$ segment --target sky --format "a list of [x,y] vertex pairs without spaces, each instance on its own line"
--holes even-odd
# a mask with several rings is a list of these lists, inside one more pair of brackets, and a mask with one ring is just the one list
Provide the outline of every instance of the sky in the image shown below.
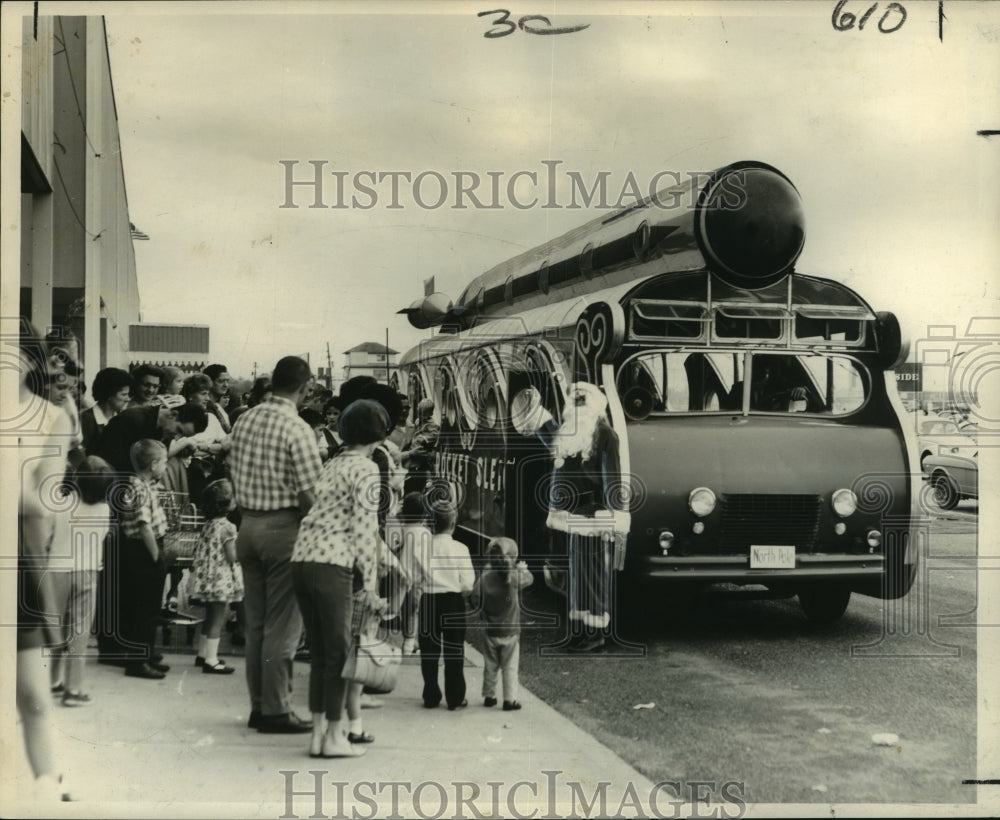
[[[882,2],[864,29],[834,30],[833,3],[537,3],[512,9],[510,19],[544,14],[554,27],[586,29],[542,36],[478,13],[502,4],[126,4],[104,6],[131,221],[151,238],[135,244],[143,320],[211,325],[211,357],[241,377],[269,369],[281,355],[309,351],[313,365],[325,364],[327,343],[339,370],[343,351],[365,341],[385,341],[401,352],[427,336],[395,313],[422,295],[426,277],[454,299],[476,274],[595,217],[597,210],[516,206],[506,199],[506,182],[519,170],[546,176],[544,161],[559,161],[556,202],[568,200],[568,171],[591,183],[604,170],[616,195],[629,172],[644,186],[659,171],[700,172],[749,158],[771,163],[792,178],[804,201],[807,237],[797,270],[838,279],[855,288],[878,310],[894,310],[912,340],[922,339],[931,325],[954,325],[961,336],[971,316],[998,315],[998,137],[977,136],[977,130],[1000,128],[1000,9],[985,3],[945,3],[944,37],[939,39],[938,3],[906,2],[906,19],[896,31],[881,33],[901,19]],[[360,172],[438,172],[448,184],[449,199],[439,208],[437,176],[426,174],[417,190],[403,178],[394,204],[388,180],[376,185],[377,203],[351,184]],[[455,209],[455,173],[465,171],[483,178],[480,199],[489,204],[488,171],[502,172],[500,207]],[[312,189],[297,185],[287,202],[286,169],[298,180],[312,179],[313,161],[323,163],[323,207],[314,208]],[[513,192],[521,203],[531,199],[532,188],[523,174]],[[338,209],[335,171],[346,172],[344,205]],[[843,8],[860,15],[869,4],[850,2]]]
[[[558,164],[557,203],[569,200],[568,172],[590,183],[606,172],[612,192],[630,175],[643,182],[662,172],[697,173],[747,159],[773,164],[793,180],[803,200],[807,237],[797,270],[840,280],[858,291],[875,309],[895,311],[915,353],[941,345],[953,354],[973,318],[1000,316],[1000,137],[976,134],[1000,128],[1000,2],[878,2],[864,29],[835,30],[832,2],[633,3],[521,1],[316,3],[40,3],[40,12],[105,15],[130,219],[150,240],[134,243],[142,316],[146,322],[210,325],[212,360],[225,363],[236,378],[268,371],[281,356],[308,352],[313,366],[325,365],[328,343],[338,371],[348,348],[370,340],[404,351],[425,337],[396,312],[421,296],[427,277],[453,298],[482,271],[598,216],[595,209],[519,207],[504,194],[497,208],[453,208],[454,182],[443,207],[428,207],[437,190],[428,174],[423,207],[405,183],[395,208],[388,184],[377,185],[378,203],[358,191],[359,206],[314,208],[310,192],[300,186],[286,205],[286,161],[301,181],[317,161],[324,171],[324,205],[336,204],[335,172],[410,173],[501,175],[506,182],[522,171],[545,176],[546,162]],[[537,17],[512,28],[488,10],[509,7],[511,21],[544,14],[555,28],[580,29],[548,36]],[[995,487],[1000,448],[988,449],[981,437],[981,465]],[[994,545],[996,520],[986,492],[980,542]],[[1000,751],[987,750],[981,732],[982,776],[995,776]],[[840,8],[858,16],[873,4],[868,0],[848,0]],[[524,175],[511,192],[520,203],[533,195]],[[947,358],[926,386],[939,389],[951,367]],[[977,613],[985,624],[998,622],[984,594]],[[1000,397],[996,354],[984,371]],[[947,15],[940,38],[939,7]]]

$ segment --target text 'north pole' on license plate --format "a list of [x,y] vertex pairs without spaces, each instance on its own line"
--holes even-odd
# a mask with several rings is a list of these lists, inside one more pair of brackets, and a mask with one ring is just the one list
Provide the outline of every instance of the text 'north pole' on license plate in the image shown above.
[[795,569],[795,547],[783,545],[750,545],[750,569]]

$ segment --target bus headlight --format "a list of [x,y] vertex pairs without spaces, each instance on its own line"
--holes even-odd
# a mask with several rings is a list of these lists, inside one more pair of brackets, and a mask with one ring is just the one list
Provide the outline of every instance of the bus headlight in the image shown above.
[[841,489],[834,492],[831,499],[833,509],[840,517],[847,517],[851,515],[856,511],[857,505],[857,499],[855,493],[848,489]]
[[867,542],[871,548],[877,548],[881,545],[882,539],[881,532],[874,530],[870,530],[867,536]]
[[689,496],[689,508],[696,516],[703,517],[707,516],[715,509],[716,503],[716,495],[712,490],[706,487],[700,487],[693,490]]

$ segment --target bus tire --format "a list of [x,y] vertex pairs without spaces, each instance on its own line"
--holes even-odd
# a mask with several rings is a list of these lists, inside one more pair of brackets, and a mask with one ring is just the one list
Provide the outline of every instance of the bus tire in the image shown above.
[[809,621],[818,626],[829,626],[841,618],[846,610],[850,600],[851,592],[849,588],[838,585],[818,585],[800,589],[798,593],[799,603]]

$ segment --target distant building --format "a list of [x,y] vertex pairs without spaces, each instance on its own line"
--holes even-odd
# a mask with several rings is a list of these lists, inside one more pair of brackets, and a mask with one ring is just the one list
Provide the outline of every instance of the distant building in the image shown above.
[[360,375],[372,376],[381,383],[388,383],[397,370],[397,361],[398,351],[394,350],[376,342],[365,342],[343,353],[348,357],[343,372],[344,381]]
[[157,324],[134,324],[129,326],[130,365],[135,366],[145,363],[160,367],[165,366],[174,366],[187,373],[201,372],[209,363],[209,327],[204,325]]

